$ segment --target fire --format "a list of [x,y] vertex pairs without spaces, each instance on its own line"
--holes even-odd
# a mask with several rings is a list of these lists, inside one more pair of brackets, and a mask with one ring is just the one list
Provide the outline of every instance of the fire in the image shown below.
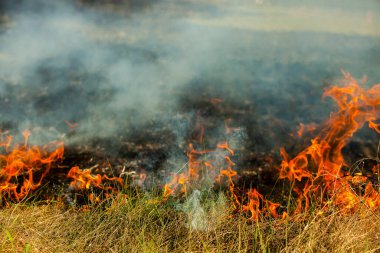
[[299,129],[297,131],[297,135],[300,139],[305,133],[310,132],[311,132],[317,129],[315,128],[318,127],[314,124],[310,124],[306,125],[302,123],[299,124]]
[[369,121],[369,127],[373,129],[378,133],[380,134],[380,123],[378,124],[374,123],[373,121]]
[[73,180],[70,184],[70,186],[77,190],[88,189],[93,186],[102,190],[110,190],[114,191],[115,189],[113,187],[109,186],[104,186],[104,182],[109,181],[107,182],[112,182],[112,181],[121,186],[123,185],[123,180],[119,177],[113,177],[111,178],[106,175],[101,176],[100,174],[92,175],[90,170],[80,170],[78,166],[76,166],[71,168],[67,175],[68,178],[72,178]]
[[[313,201],[323,204],[331,203],[346,213],[357,211],[362,204],[373,209],[380,209],[380,195],[369,179],[370,175],[350,175],[344,172],[343,168],[348,168],[343,156],[342,150],[357,130],[363,127],[365,123],[379,133],[380,124],[376,123],[380,117],[380,83],[367,90],[359,86],[355,80],[348,73],[344,72],[345,78],[348,84],[341,87],[335,86],[328,89],[324,92],[324,97],[329,96],[338,104],[338,111],[331,114],[329,119],[319,127],[312,124],[306,126],[301,124],[297,133],[300,138],[304,132],[319,130],[319,135],[312,139],[310,145],[292,159],[282,147],[280,151],[282,160],[279,170],[279,179],[289,181],[293,192],[297,195],[297,207],[292,214],[300,214],[308,210]],[[227,142],[218,143],[216,150],[206,150],[198,151],[194,149],[193,145],[189,145],[187,172],[175,175],[172,181],[164,186],[164,200],[174,194],[180,188],[182,193],[186,193],[192,183],[201,179],[205,171],[219,183],[223,176],[228,182],[235,209],[248,213],[251,220],[256,220],[264,217],[283,218],[289,217],[287,212],[278,213],[280,204],[269,201],[255,189],[250,189],[247,193],[247,198],[245,202],[243,196],[238,197],[235,192],[235,185],[234,181],[238,173],[234,168],[235,164],[230,158],[234,156],[234,152],[229,146]],[[223,164],[215,164],[216,158],[209,157],[217,150],[224,150]],[[353,188],[365,185],[364,193],[359,192]],[[378,175],[379,164],[372,169],[374,175]],[[204,160],[205,154],[209,158]]]
[[[67,177],[73,179],[69,185],[76,191],[80,190],[84,191],[88,193],[88,190],[95,188],[101,191],[100,193],[92,192],[88,195],[88,200],[93,204],[101,203],[103,199],[104,200],[112,196],[117,196],[118,190],[120,188],[123,186],[123,179],[119,177],[109,177],[106,175],[95,174],[95,175],[92,174],[90,169],[81,170],[78,166],[73,166],[70,170],[67,175]],[[83,206],[84,210],[89,210],[92,206]]]
[[231,158],[234,154],[234,152],[228,145],[226,141],[217,145],[216,149],[196,150],[192,144],[189,144],[187,171],[174,176],[170,183],[165,184],[163,196],[164,200],[173,195],[178,191],[183,194],[187,193],[191,186],[204,180],[210,180],[214,182],[221,182],[222,178],[227,178],[230,186],[230,191],[236,202],[239,202],[237,197],[234,193],[234,184],[232,178],[236,177],[237,173],[233,168],[235,165]]
[[[344,175],[342,168],[347,166],[342,153],[342,150],[357,130],[363,127],[367,121],[369,126],[379,133],[379,124],[374,123],[380,118],[380,83],[367,90],[360,87],[354,79],[348,73],[344,73],[348,84],[342,87],[335,86],[329,89],[324,92],[324,97],[329,96],[338,104],[339,110],[331,114],[329,119],[321,127],[320,134],[311,141],[311,145],[302,151],[291,160],[283,148],[281,154],[283,158],[279,173],[279,178],[288,180],[291,182],[299,181],[297,182],[305,181],[303,188],[298,186],[294,186],[294,190],[299,196],[296,213],[307,210],[313,193],[319,192],[323,203],[328,197],[333,199],[333,204],[341,208],[345,211],[354,211],[358,210],[361,203],[365,203],[369,208],[379,208],[379,192],[373,189],[372,183],[368,182],[367,177],[353,177]],[[359,182],[367,184],[365,194],[361,196],[353,190],[353,185]]]
[[[380,134],[380,83],[368,89],[362,88],[348,73],[344,72],[347,84],[343,86],[334,86],[326,90],[322,96],[332,98],[338,106],[337,112],[331,113],[328,120],[319,126],[301,124],[297,133],[300,138],[305,132],[314,133],[318,130],[318,135],[311,139],[310,145],[296,155],[292,159],[283,147],[280,151],[282,161],[278,169],[278,179],[288,182],[292,192],[297,196],[295,210],[280,211],[281,204],[273,202],[267,199],[255,188],[246,190],[246,195],[237,195],[237,191],[244,193],[244,189],[237,189],[235,183],[238,174],[234,160],[235,152],[226,141],[218,143],[214,149],[198,149],[194,143],[189,143],[187,155],[188,160],[185,166],[173,176],[172,180],[163,186],[163,201],[167,200],[170,196],[185,195],[193,189],[202,187],[206,184],[211,187],[213,184],[228,185],[232,205],[234,212],[244,212],[252,220],[258,220],[267,217],[283,219],[289,216],[305,213],[314,202],[322,206],[331,205],[345,214],[358,211],[361,207],[365,206],[373,210],[380,210],[380,199],[379,186],[374,184],[375,180],[379,181],[380,162],[378,157],[374,159],[378,162],[372,169],[370,173],[359,173],[353,174],[348,172],[348,165],[343,156],[342,150],[347,144],[352,136],[361,128],[366,125]],[[9,135],[0,135],[0,147],[2,151],[0,158],[0,197],[6,196],[10,199],[19,201],[41,185],[44,178],[50,171],[54,163],[63,159],[64,148],[63,143],[53,142],[41,147],[29,144],[30,131],[24,130],[23,135],[25,141],[21,144],[13,144],[13,137]],[[124,180],[120,177],[108,177],[107,175],[93,174],[90,169],[81,169],[77,165],[68,171],[67,178],[71,178],[70,187],[76,191],[85,192],[91,203],[100,203],[103,199],[116,194],[124,185]],[[198,113],[196,123],[194,140],[203,145],[204,126]],[[143,173],[138,176],[137,185],[141,187],[146,179],[147,175]],[[229,127],[229,120],[225,120],[226,135],[231,133],[237,129]],[[215,99],[211,103],[219,103],[223,100]],[[101,194],[94,192],[88,193],[93,189],[97,189]],[[69,126],[77,125],[66,122]]]
[[247,204],[242,206],[242,210],[245,212],[250,213],[250,215],[249,219],[252,220],[257,220],[263,218],[261,217],[265,217],[282,218],[283,219],[287,217],[287,213],[285,212],[284,211],[281,215],[277,213],[277,209],[281,205],[277,203],[274,203],[265,199],[263,195],[259,193],[256,189],[251,189],[248,193],[248,202]]
[[23,133],[25,143],[12,145],[13,137],[11,136],[6,136],[6,141],[0,140],[0,147],[2,147],[4,153],[0,155],[0,196],[8,196],[9,199],[14,199],[19,201],[26,196],[33,190],[37,189],[41,185],[44,178],[49,172],[53,164],[54,163],[63,158],[64,149],[63,144],[64,143],[56,142],[51,143],[40,148],[34,145],[30,146],[28,143],[30,133],[27,129]]

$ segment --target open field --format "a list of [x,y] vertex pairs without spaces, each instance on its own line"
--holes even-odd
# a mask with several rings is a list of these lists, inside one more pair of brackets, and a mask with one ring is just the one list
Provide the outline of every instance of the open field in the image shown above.
[[193,21],[200,25],[239,29],[249,32],[256,31],[289,32],[300,31],[319,32],[350,35],[379,36],[380,18],[376,12],[378,7],[374,2],[370,6],[363,4],[362,6],[352,7],[343,3],[339,6],[329,7],[328,3],[324,8],[322,4],[295,4],[271,4],[269,0],[267,4],[258,5],[253,1],[248,1],[244,4],[237,3],[235,6],[226,5],[225,7],[221,6],[213,17],[199,15]]
[[311,1],[251,0],[230,1],[224,0],[64,0],[55,2],[47,0],[0,1],[0,252],[380,252],[380,142],[380,4],[375,0],[352,1],[334,0]]

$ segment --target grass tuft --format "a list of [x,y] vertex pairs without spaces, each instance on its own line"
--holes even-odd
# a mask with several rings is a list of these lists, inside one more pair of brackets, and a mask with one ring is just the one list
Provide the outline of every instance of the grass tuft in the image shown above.
[[[278,220],[248,221],[246,217],[237,215],[231,218],[227,200],[223,194],[199,195],[196,201],[190,196],[182,203],[172,200],[164,204],[160,203],[159,198],[148,194],[140,194],[123,201],[115,197],[114,202],[110,201],[107,206],[94,206],[85,212],[74,207],[68,209],[56,202],[24,202],[10,205],[0,210],[1,252],[376,252],[380,250],[378,242],[380,238],[380,222],[378,214],[365,210],[348,216],[334,210],[321,212],[313,210],[301,220]],[[196,219],[203,219],[202,227],[192,226],[192,218],[197,209],[202,208],[202,215]]]

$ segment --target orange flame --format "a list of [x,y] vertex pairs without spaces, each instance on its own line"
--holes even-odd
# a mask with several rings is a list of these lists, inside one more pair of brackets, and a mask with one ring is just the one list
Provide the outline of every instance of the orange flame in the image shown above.
[[109,190],[113,191],[117,190],[113,187],[104,185],[105,182],[114,182],[122,187],[123,183],[123,182],[122,178],[118,177],[113,177],[111,178],[106,175],[101,176],[100,174],[93,175],[91,174],[91,170],[82,170],[77,166],[71,168],[67,175],[68,178],[72,178],[73,180],[70,184],[74,189],[79,190],[85,189],[87,190],[91,188],[89,187],[94,187],[98,188],[102,190]]
[[[24,141],[24,145],[15,145],[12,147],[13,136],[7,136],[5,141],[0,141],[0,147],[4,147],[5,154],[0,154],[0,196],[6,195],[11,199],[15,199],[19,201],[30,193],[30,191],[37,189],[41,185],[44,178],[49,172],[53,163],[63,158],[64,148],[63,143],[55,142],[40,148],[34,145],[32,146],[28,146],[28,140],[31,133],[27,130],[23,131]],[[47,151],[53,149],[53,151]]]
[[187,171],[174,176],[170,182],[164,185],[163,199],[165,200],[169,197],[175,194],[175,193],[179,188],[181,193],[186,193],[191,185],[200,180],[206,178],[208,178],[214,181],[220,181],[221,177],[226,177],[230,185],[230,191],[234,197],[235,201],[239,203],[237,196],[234,193],[234,187],[233,178],[237,176],[237,172],[233,168],[234,164],[231,159],[235,152],[228,146],[227,142],[218,143],[216,150],[196,150],[192,144],[189,144]]
[[[324,92],[324,97],[329,96],[338,104],[338,111],[331,114],[328,120],[319,127],[319,135],[312,139],[310,145],[293,158],[288,155],[285,149],[281,148],[280,152],[282,159],[279,170],[279,179],[287,180],[291,183],[292,191],[298,195],[297,206],[292,215],[299,214],[308,210],[313,200],[324,204],[331,203],[345,213],[351,213],[357,211],[363,205],[372,209],[380,210],[380,195],[379,190],[375,188],[369,176],[360,174],[352,175],[343,172],[343,168],[347,167],[342,151],[354,133],[366,124],[380,134],[380,123],[376,123],[380,118],[380,83],[367,90],[359,86],[349,73],[343,72],[348,85],[340,87],[335,86],[328,89]],[[190,142],[187,154],[188,159],[186,171],[175,175],[171,181],[163,186],[163,201],[176,194],[185,194],[203,180],[221,183],[223,179],[228,184],[234,210],[246,212],[251,220],[257,220],[267,217],[284,219],[288,216],[288,212],[278,213],[280,204],[269,201],[255,189],[250,189],[247,194],[247,198],[237,196],[234,181],[238,174],[233,161],[234,151],[226,141],[218,144],[215,149],[197,150]],[[13,137],[0,135],[0,147],[4,154],[0,154],[0,197],[6,195],[11,199],[19,201],[41,185],[43,179],[49,172],[53,164],[63,158],[63,144],[58,142],[52,143],[41,148],[28,145],[30,131],[23,131],[24,144],[12,145]],[[68,172],[67,177],[73,179],[69,186],[76,190],[87,190],[94,188],[102,190],[107,198],[111,194],[118,192],[118,186],[123,186],[123,179],[119,177],[109,177],[105,175],[92,174],[90,170],[82,170],[77,165]],[[195,129],[197,134],[196,138],[202,145],[204,129],[198,112]],[[318,129],[313,125],[306,126],[301,124],[298,133],[299,137],[306,131],[311,131]],[[92,193],[88,195],[90,203],[98,203],[102,202],[102,197]],[[379,177],[380,163],[372,168],[373,175]],[[138,184],[143,184],[146,178],[146,174],[140,174]],[[235,130],[229,127],[225,121],[227,135]],[[65,122],[70,126],[75,126],[69,122]],[[360,191],[354,189],[362,187]]]
[[[354,133],[366,123],[378,133],[380,124],[375,123],[380,117],[380,83],[367,90],[361,88],[348,72],[343,72],[348,84],[342,87],[335,86],[325,91],[323,96],[330,96],[338,105],[339,111],[331,114],[329,119],[320,127],[320,134],[311,140],[311,145],[291,159],[284,149],[279,150],[283,159],[279,171],[279,179],[285,179],[292,182],[292,190],[298,195],[297,204],[294,214],[299,214],[308,210],[313,199],[320,200],[323,204],[329,197],[333,204],[341,208],[343,212],[351,212],[357,210],[360,204],[364,203],[371,208],[379,208],[380,194],[373,187],[367,176],[358,175],[354,176],[345,175],[342,171],[343,167],[347,166],[342,154],[342,150]],[[217,144],[217,150],[223,150],[227,153],[223,156],[224,166],[215,165],[215,157],[205,161],[200,158],[206,154],[211,155],[215,150],[196,151],[190,143],[188,156],[189,160],[187,172],[175,175],[172,181],[164,186],[164,199],[174,194],[179,187],[182,192],[186,192],[191,183],[201,178],[202,168],[207,168],[209,175],[219,170],[219,175],[213,178],[218,182],[222,176],[228,179],[231,195],[234,199],[235,207],[241,207],[242,211],[249,213],[250,219],[255,220],[265,217],[284,218],[288,216],[287,212],[278,213],[279,204],[267,200],[255,189],[249,190],[247,203],[242,204],[235,192],[235,185],[233,179],[238,173],[233,169],[235,165],[231,159],[235,152],[228,146],[227,142]],[[312,131],[316,129],[315,125],[306,126],[301,124],[298,133],[299,137],[306,131]],[[353,187],[360,184],[366,185],[364,194],[357,194]],[[372,170],[378,170],[378,166]]]
[[300,139],[306,132],[311,132],[315,130],[316,130],[316,125],[314,124],[310,124],[306,125],[302,123],[299,124],[299,129],[297,131],[297,135]]
[[285,212],[281,215],[277,213],[277,208],[281,205],[277,203],[274,203],[265,199],[263,195],[259,193],[256,189],[251,189],[248,193],[248,202],[247,204],[242,206],[242,210],[246,212],[250,213],[250,215],[249,219],[252,220],[258,220],[264,217],[268,217],[270,216],[274,218],[281,218],[283,219],[287,217],[287,213]]
[[365,196],[360,196],[352,189],[351,184],[365,181],[364,178],[352,177],[344,177],[342,169],[346,165],[342,153],[343,148],[356,131],[368,122],[370,127],[379,132],[379,125],[373,122],[380,118],[380,83],[367,90],[361,88],[353,78],[346,71],[344,74],[348,82],[347,86],[341,87],[335,86],[325,91],[323,96],[330,96],[337,103],[339,108],[338,112],[331,114],[329,120],[322,126],[320,135],[311,141],[311,145],[301,152],[295,158],[290,159],[284,149],[281,149],[282,160],[279,176],[280,179],[287,179],[292,182],[296,180],[300,182],[305,178],[307,182],[302,190],[295,187],[294,191],[299,195],[298,206],[296,212],[308,209],[310,201],[310,193],[319,191],[332,198],[334,204],[345,210],[353,211],[358,209],[360,203],[365,203],[372,208],[379,208],[378,202],[379,196],[379,192],[375,191],[370,183],[367,184]]
[[369,127],[373,129],[378,133],[380,134],[380,123],[378,124],[374,123],[373,121],[369,121]]
[[[123,187],[123,179],[119,177],[111,177],[111,178],[106,175],[99,175],[101,174],[92,175],[91,170],[87,169],[88,170],[82,170],[77,166],[71,168],[67,175],[68,178],[72,178],[73,180],[69,185],[76,190],[88,190],[94,187],[103,191],[99,194],[95,193],[90,193],[88,196],[88,200],[93,204],[98,204],[112,196],[116,197],[118,192],[118,187],[116,186]],[[81,208],[85,211],[89,211],[92,206],[86,205]],[[124,196],[126,194],[120,194]]]

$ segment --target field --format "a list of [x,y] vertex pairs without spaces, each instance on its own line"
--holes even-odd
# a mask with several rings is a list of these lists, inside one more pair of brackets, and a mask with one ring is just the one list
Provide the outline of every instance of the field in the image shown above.
[[1,211],[2,242],[1,247],[1,252],[160,252],[320,252],[376,252],[380,249],[378,243],[380,230],[378,213],[369,212],[365,206],[360,212],[347,216],[335,210],[321,213],[318,209],[310,211],[301,221],[287,220],[248,221],[246,217],[236,216],[232,218],[228,217],[228,205],[224,197],[218,196],[210,197],[201,202],[204,212],[197,213],[191,210],[192,203],[187,203],[188,207],[178,211],[177,202],[170,202],[163,205],[155,204],[157,198],[141,195],[117,205],[106,211],[100,208],[95,208],[87,212],[79,211],[74,208],[64,209],[54,202],[48,203],[23,203],[12,205]]
[[380,71],[380,5],[375,1],[303,1],[237,1],[111,0],[64,0],[56,3],[43,0],[6,1],[0,4],[0,252],[380,252]]

